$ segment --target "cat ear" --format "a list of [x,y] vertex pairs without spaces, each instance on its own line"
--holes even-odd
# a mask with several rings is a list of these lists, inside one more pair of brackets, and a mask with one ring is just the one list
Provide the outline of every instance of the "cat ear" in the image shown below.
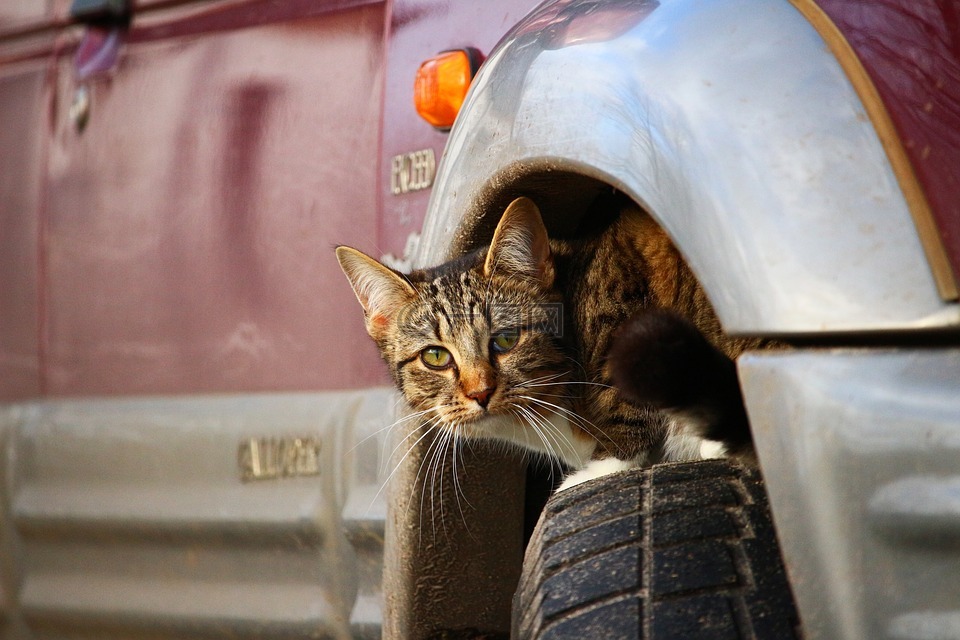
[[417,296],[416,292],[403,276],[361,252],[347,246],[338,246],[336,250],[336,256],[356,295],[365,312],[368,332],[373,336],[382,332],[400,310]]
[[484,267],[484,274],[488,277],[500,270],[533,278],[548,289],[554,281],[554,266],[547,233],[539,210],[532,200],[522,197],[513,201],[506,209],[499,223],[488,251]]

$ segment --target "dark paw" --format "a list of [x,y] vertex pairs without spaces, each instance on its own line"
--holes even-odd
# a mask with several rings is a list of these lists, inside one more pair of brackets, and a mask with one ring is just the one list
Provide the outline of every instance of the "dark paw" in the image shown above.
[[620,328],[608,355],[608,365],[614,384],[628,401],[657,408],[686,418],[685,422],[695,435],[724,443],[729,451],[738,455],[750,451],[751,437],[734,362],[717,348],[687,319],[672,311],[663,309],[649,309],[637,313]]
[[624,396],[633,402],[653,405],[659,409],[682,408],[697,401],[705,387],[732,365],[701,333],[692,323],[675,312],[663,309],[649,309],[637,313],[621,327],[616,336],[608,357],[609,366],[615,384]]

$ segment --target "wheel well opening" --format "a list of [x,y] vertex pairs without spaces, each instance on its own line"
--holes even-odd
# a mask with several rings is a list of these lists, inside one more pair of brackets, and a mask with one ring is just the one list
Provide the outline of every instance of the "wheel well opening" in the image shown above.
[[622,208],[631,198],[603,180],[570,171],[543,169],[538,171],[516,174],[510,177],[499,176],[490,182],[464,217],[451,250],[453,255],[463,254],[488,244],[504,210],[516,198],[524,196],[532,199],[540,209],[550,237],[557,238],[578,237],[598,231],[611,223]]
[[[470,252],[489,243],[505,209],[515,199],[522,196],[532,199],[540,209],[550,237],[563,239],[587,236],[597,233],[612,223],[632,199],[626,194],[602,179],[567,170],[540,167],[536,170],[516,171],[498,176],[488,182],[487,187],[475,201],[463,217],[454,241],[449,249],[453,256]],[[523,533],[525,545],[529,541],[545,503],[567,471],[559,462],[533,458],[526,467]]]

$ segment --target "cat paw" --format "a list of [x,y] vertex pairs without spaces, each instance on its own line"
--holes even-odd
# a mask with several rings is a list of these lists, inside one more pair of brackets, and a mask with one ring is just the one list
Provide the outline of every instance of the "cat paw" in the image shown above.
[[701,441],[699,448],[699,454],[701,459],[709,459],[722,458],[726,457],[726,448],[723,443],[705,439]]
[[583,468],[567,476],[556,490],[558,492],[565,490],[593,479],[614,473],[638,467],[636,461],[622,460],[614,458],[604,458],[606,459],[592,460]]
[[719,355],[716,350],[690,321],[673,311],[665,309],[646,309],[636,314],[619,329],[609,354],[608,361],[614,384],[626,398],[638,404],[650,404],[660,409],[671,408],[683,408],[695,403],[700,389],[709,383]]

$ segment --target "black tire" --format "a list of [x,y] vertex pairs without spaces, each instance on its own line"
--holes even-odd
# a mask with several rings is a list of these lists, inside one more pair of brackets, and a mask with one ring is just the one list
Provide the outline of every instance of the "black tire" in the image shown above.
[[669,464],[604,476],[562,492],[549,499],[530,541],[514,603],[512,636],[517,639],[604,640],[618,638],[657,640],[728,639],[778,640],[801,637],[797,616],[770,518],[767,498],[758,473],[723,459],[691,463]]

